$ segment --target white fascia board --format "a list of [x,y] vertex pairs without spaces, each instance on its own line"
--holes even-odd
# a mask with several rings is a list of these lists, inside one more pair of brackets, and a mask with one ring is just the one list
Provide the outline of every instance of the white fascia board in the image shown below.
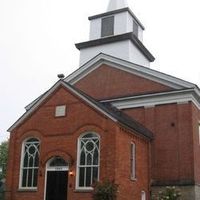
[[102,58],[99,58],[101,57],[99,56],[103,54],[99,54],[99,55],[98,55],[86,63],[76,70],[71,74],[64,79],[64,81],[68,82],[73,85],[74,84],[84,77],[91,72],[97,68],[102,64]]
[[156,71],[146,67],[135,64],[112,56],[101,53],[95,57],[82,66],[77,70],[67,77],[65,79],[66,82],[68,82],[73,85],[74,84],[83,78],[91,72],[96,69],[102,64],[107,64],[112,67],[137,75],[162,84],[166,85],[175,89],[192,88],[196,87],[196,85],[192,83],[183,80],[163,73]]
[[26,106],[25,107],[26,110],[29,110],[38,100],[42,98],[42,95],[39,96],[39,97],[34,100]]
[[61,85],[65,87],[71,91],[76,95],[82,99],[86,102],[91,106],[102,113],[109,118],[115,122],[117,122],[117,120],[109,114],[100,108],[90,101],[85,97],[81,94],[79,93],[71,87],[62,81],[58,81],[53,87],[49,89],[47,93],[40,98],[34,105],[18,119],[8,130],[10,132],[20,124],[36,110],[50,94],[51,94]]
[[101,101],[104,102],[108,102],[119,109],[127,109],[141,107],[152,107],[158,105],[168,104],[177,103],[179,104],[184,103],[191,101],[196,105],[199,110],[200,108],[200,103],[194,89],[190,89],[186,90],[173,92],[160,93],[156,94],[142,95],[132,97],[115,99],[111,100]]

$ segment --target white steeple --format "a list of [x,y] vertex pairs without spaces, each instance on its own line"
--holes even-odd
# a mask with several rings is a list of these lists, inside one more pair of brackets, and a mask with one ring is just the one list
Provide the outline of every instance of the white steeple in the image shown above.
[[128,5],[127,0],[110,0],[107,10],[107,11],[111,11],[123,8],[128,7]]
[[142,42],[144,27],[134,14],[128,7],[127,0],[109,0],[108,8],[106,12],[89,17],[90,23],[90,34],[89,41],[84,42],[76,44],[76,48],[80,50],[80,67],[100,53],[102,53],[135,63],[141,65],[149,67],[150,63],[154,61],[154,57],[143,44]]

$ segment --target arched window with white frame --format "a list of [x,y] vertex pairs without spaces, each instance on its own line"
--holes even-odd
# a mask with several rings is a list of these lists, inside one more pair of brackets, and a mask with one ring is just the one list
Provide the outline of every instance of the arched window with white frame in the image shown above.
[[34,138],[30,138],[26,140],[25,140],[22,145],[21,160],[20,179],[20,188],[27,189],[36,189],[37,187],[38,172],[39,166],[39,152],[40,142],[38,139]]
[[76,185],[77,189],[91,189],[94,182],[99,180],[99,176],[100,158],[100,141],[99,137],[96,133],[90,132],[80,136],[78,140],[78,144],[77,159],[78,157],[77,166],[77,176]]

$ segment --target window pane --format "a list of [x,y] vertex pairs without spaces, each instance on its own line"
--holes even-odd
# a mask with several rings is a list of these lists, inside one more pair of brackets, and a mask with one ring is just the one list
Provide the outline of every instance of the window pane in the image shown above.
[[34,160],[33,162],[33,157],[30,157],[29,160],[29,167],[34,167],[34,162],[33,164]]
[[109,36],[114,34],[114,16],[110,16],[110,17],[103,18],[102,21],[102,26],[101,35],[102,37]]
[[32,187],[32,179],[33,181],[32,177],[33,173],[32,175],[33,171],[32,169],[28,169],[28,187]]
[[36,187],[37,185],[38,173],[38,169],[34,169],[33,183],[33,187]]
[[92,156],[93,155],[89,154],[87,156],[87,165],[91,165],[92,163]]
[[29,154],[33,155],[36,151],[36,148],[38,148],[34,145],[29,145],[29,146],[28,150]]
[[134,20],[133,22],[133,34],[138,37],[138,26],[136,22]]
[[93,176],[92,180],[93,178],[93,183],[97,181],[98,179],[98,167],[93,167]]
[[85,153],[84,149],[81,153],[80,158],[80,165],[85,165]]
[[131,146],[131,176],[132,178],[136,178],[136,168],[135,163],[136,165],[136,159],[135,161],[136,157],[136,152],[135,147],[136,149],[135,144],[132,143]]
[[39,166],[39,154],[37,153],[35,157],[35,161],[34,166],[37,167]]
[[87,167],[86,170],[86,186],[89,187],[91,186],[91,167]]
[[80,170],[79,173],[79,185],[80,187],[84,186],[84,181],[85,169],[86,168],[82,167],[78,169]]
[[93,165],[98,165],[98,161],[99,163],[98,159],[99,155],[98,157],[98,151],[99,150],[95,149],[93,159]]
[[53,167],[54,166],[67,166],[67,162],[63,159],[60,157],[55,157],[51,162],[49,166]]
[[28,154],[25,154],[24,159],[24,167],[27,167],[28,165]]
[[22,173],[22,187],[26,187],[27,174],[27,170],[25,168]]
[[94,148],[95,147],[93,141],[90,141],[86,143],[86,150],[88,151],[92,151]]
[[38,143],[39,142],[38,139],[34,138],[32,138],[28,140],[27,141],[26,143],[30,142],[33,143],[31,142],[36,143],[34,142]]

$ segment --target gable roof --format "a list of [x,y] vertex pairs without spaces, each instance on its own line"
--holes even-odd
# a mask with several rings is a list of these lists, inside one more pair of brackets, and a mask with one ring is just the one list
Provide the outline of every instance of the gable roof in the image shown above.
[[197,88],[198,87],[194,84],[189,82],[172,76],[143,66],[124,60],[105,54],[101,53],[96,56],[83,65],[78,69],[64,79],[65,81],[70,83],[72,85],[79,81],[80,80],[99,67],[103,64],[131,73],[150,80],[157,82],[175,89],[193,88]]
[[58,87],[62,86],[66,88],[72,92],[74,94],[83,100],[87,103],[92,107],[106,116],[113,121],[127,128],[141,136],[143,136],[149,139],[153,139],[153,135],[151,131],[150,131],[142,125],[128,116],[117,109],[115,107],[115,109],[108,103],[105,104],[98,102],[91,97],[87,95],[81,91],[67,83],[61,80],[60,80],[50,88],[46,93],[42,95],[40,99],[39,99],[33,103],[31,108],[20,117],[8,130],[10,132],[19,125],[28,117],[43,103],[45,99],[55,91]]

